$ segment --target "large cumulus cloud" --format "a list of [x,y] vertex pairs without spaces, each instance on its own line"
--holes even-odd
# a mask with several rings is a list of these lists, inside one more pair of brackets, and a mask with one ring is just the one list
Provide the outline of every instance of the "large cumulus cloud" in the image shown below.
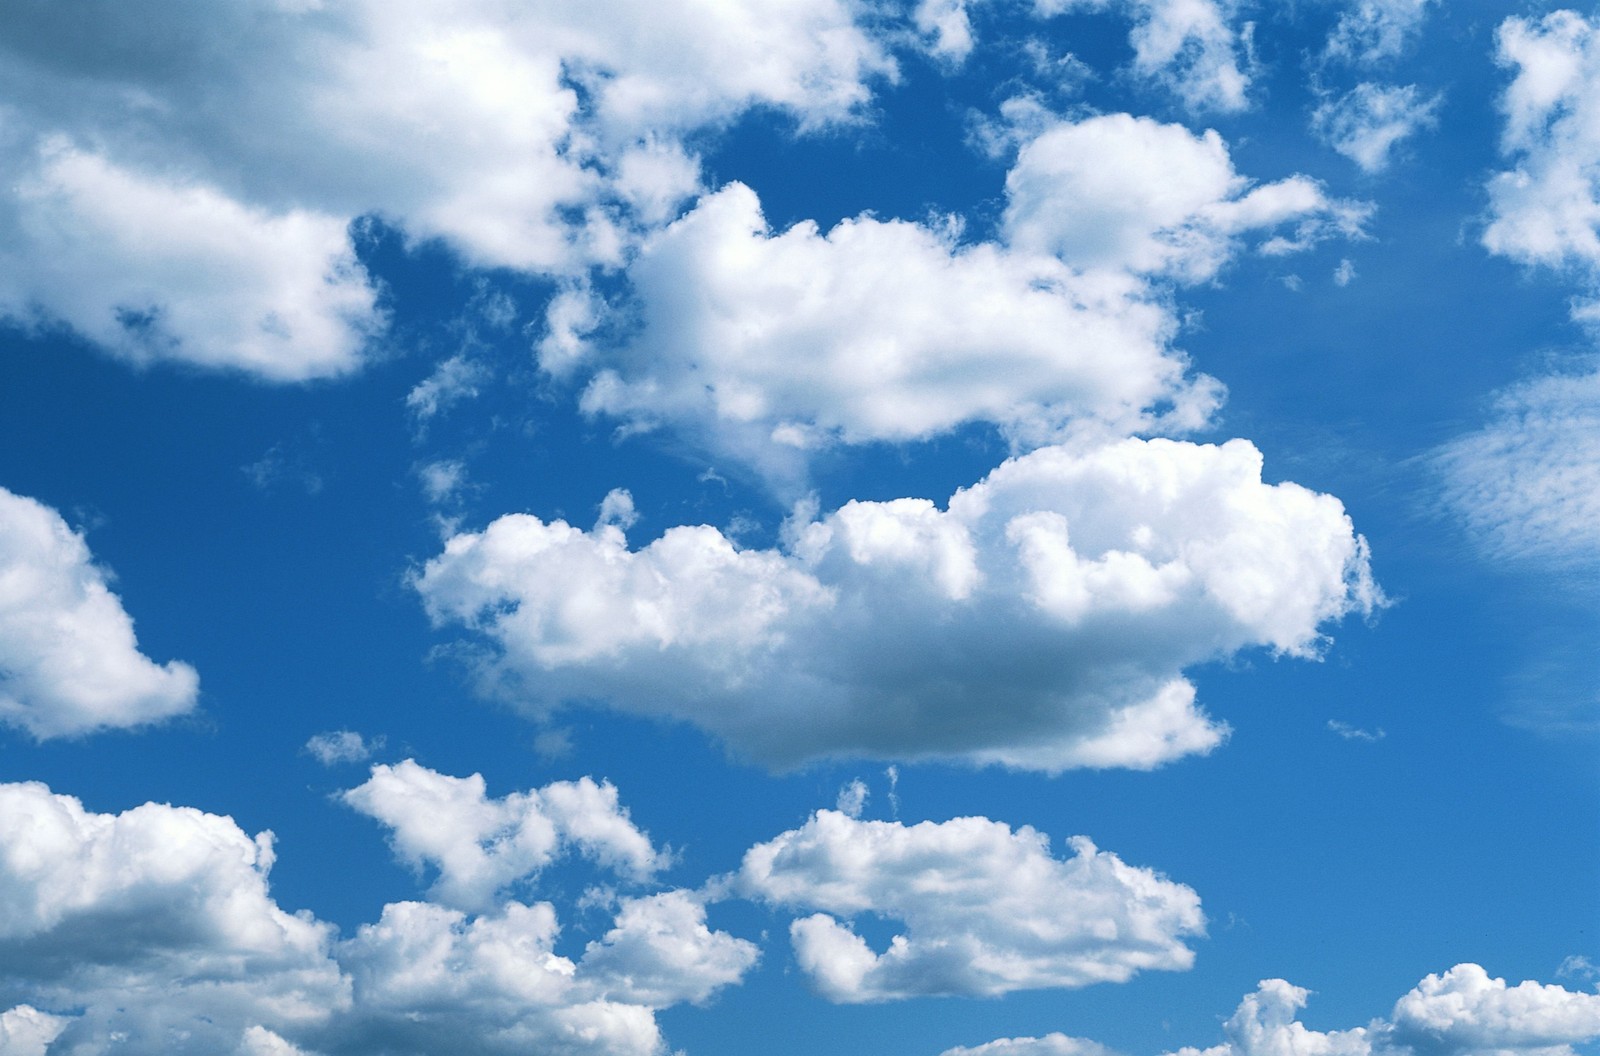
[[777,766],[836,755],[960,759],[1053,771],[1071,767],[1152,766],[1216,746],[1226,730],[1197,710],[1185,667],[1255,646],[1298,657],[1317,655],[1326,623],[1378,603],[1364,548],[1337,500],[1290,484],[1265,484],[1258,452],[1243,440],[1215,446],[1163,440],[1126,440],[1084,451],[1052,446],[1009,461],[941,507],[925,499],[849,503],[820,519],[791,522],[783,550],[741,550],[713,527],[678,527],[636,551],[612,523],[587,531],[528,515],[503,516],[483,531],[458,534],[414,582],[436,622],[477,630],[494,646],[481,672],[537,714],[574,699],[697,722],[745,754]]

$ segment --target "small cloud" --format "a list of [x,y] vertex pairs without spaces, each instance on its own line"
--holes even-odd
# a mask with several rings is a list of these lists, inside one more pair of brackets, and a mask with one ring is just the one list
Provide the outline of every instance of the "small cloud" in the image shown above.
[[1312,127],[1329,146],[1355,163],[1366,174],[1375,174],[1388,167],[1395,146],[1421,130],[1435,126],[1442,95],[1423,96],[1416,85],[1396,86],[1363,83],[1344,95],[1324,101],[1312,114]]
[[616,488],[608,492],[599,506],[599,516],[596,523],[596,528],[609,525],[614,525],[625,531],[637,523],[638,515],[630,492],[625,489]]
[[356,763],[365,761],[384,746],[385,738],[380,735],[369,740],[354,731],[343,730],[320,733],[312,736],[303,748],[324,766],[332,766],[343,763]]
[[859,819],[870,794],[866,784],[859,779],[854,779],[840,789],[837,800],[837,808],[839,812],[853,819]]
[[1346,286],[1358,276],[1352,261],[1346,258],[1341,260],[1333,275],[1333,281],[1335,285],[1342,288]]
[[534,749],[543,760],[550,761],[570,756],[574,749],[571,737],[571,730],[567,728],[554,728],[541,731],[534,739]]
[[406,407],[420,420],[425,421],[448,409],[455,404],[479,395],[481,385],[489,379],[489,370],[483,365],[471,359],[464,353],[459,353],[440,363],[431,375],[413,388],[405,399]]
[[1303,281],[1299,275],[1295,274],[1288,274],[1279,278],[1285,288],[1293,292],[1300,292],[1303,288]]
[[884,772],[890,786],[887,796],[891,809],[891,816],[898,820],[900,809],[900,802],[897,792],[897,788],[899,777],[899,770],[897,766],[889,765]]
[[320,475],[306,466],[300,457],[287,455],[282,444],[272,446],[259,460],[241,467],[241,470],[256,488],[269,493],[286,484],[303,489],[307,495],[316,495],[324,488],[324,481]]
[[1348,740],[1356,740],[1368,742],[1375,742],[1386,738],[1386,733],[1381,727],[1371,731],[1336,720],[1329,719],[1327,723],[1327,728],[1342,738]]
[[444,504],[456,498],[466,481],[466,468],[463,462],[456,460],[439,460],[421,465],[416,472],[421,481],[424,493],[429,502],[436,505]]
[[1589,981],[1600,981],[1600,966],[1595,965],[1588,957],[1581,955],[1573,955],[1565,958],[1556,971],[1556,976],[1562,978],[1574,978]]

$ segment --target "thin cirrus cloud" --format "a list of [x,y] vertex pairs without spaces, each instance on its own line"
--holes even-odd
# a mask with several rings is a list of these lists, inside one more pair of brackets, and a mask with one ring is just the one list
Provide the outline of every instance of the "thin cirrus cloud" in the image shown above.
[[437,2],[298,4],[254,0],[226,6],[180,2],[154,16],[105,1],[67,11],[45,3],[22,4],[4,44],[5,184],[0,223],[8,248],[0,312],[31,325],[65,325],[117,355],[139,362],[173,359],[284,382],[339,375],[360,367],[369,341],[386,326],[377,288],[358,262],[348,229],[357,218],[376,213],[400,225],[411,240],[442,239],[470,264],[558,273],[617,258],[635,225],[662,220],[698,183],[698,164],[681,143],[682,134],[729,120],[750,106],[777,107],[806,128],[849,119],[870,97],[870,83],[895,77],[894,61],[855,23],[856,8],[842,0],[681,6],[634,2],[625,12],[556,0],[530,5]]
[[754,944],[708,927],[702,895],[674,889],[618,898],[612,926],[571,959],[554,952],[560,924],[551,903],[496,900],[471,911],[427,901],[394,902],[347,940],[307,912],[287,913],[270,896],[267,877],[275,858],[271,833],[249,837],[230,818],[152,802],[116,815],[88,812],[78,800],[29,783],[0,785],[0,985],[17,1004],[0,1014],[0,1040],[8,1054],[53,1051],[252,1056],[447,1051],[486,1056],[540,1051],[559,1056],[656,1056],[665,1046],[654,1013],[675,1004],[705,1002],[723,987],[739,982],[759,957]]
[[[1194,958],[1184,939],[1204,932],[1204,919],[1196,892],[1149,870],[1132,867],[1080,836],[1069,841],[1072,857],[1055,859],[1043,833],[976,817],[913,824],[861,820],[824,809],[801,826],[750,849],[732,883],[739,893],[797,911],[816,910],[789,926],[796,959],[819,994],[836,1003],[863,1003],[933,995],[994,996],[1018,990],[1123,982],[1141,970],[1185,970]],[[866,914],[902,922],[905,928],[880,954],[842,920]]]
[[714,527],[680,527],[635,550],[615,523],[586,530],[520,513],[452,538],[412,581],[436,623],[474,630],[493,647],[480,661],[479,676],[539,717],[574,699],[694,722],[723,739],[735,752],[782,768],[820,757],[941,758],[1054,772],[1073,767],[1151,767],[1217,746],[1227,731],[1197,708],[1184,668],[1257,646],[1290,656],[1316,656],[1327,623],[1381,604],[1361,541],[1337,500],[1290,484],[1264,484],[1259,453],[1244,440],[1217,446],[1133,438],[1085,451],[1053,446],[1010,460],[940,508],[923,499],[849,503],[824,517],[791,522],[783,550],[740,550]]
[[755,191],[735,183],[702,198],[691,213],[645,241],[627,272],[638,331],[615,334],[607,304],[580,286],[552,302],[539,352],[542,367],[556,377],[586,379],[580,403],[585,412],[620,419],[630,431],[664,426],[706,452],[743,463],[784,492],[802,491],[808,460],[829,446],[923,440],[976,422],[997,426],[1021,449],[1080,433],[1184,432],[1205,426],[1222,397],[1219,383],[1189,371],[1185,356],[1171,347],[1179,322],[1165,291],[1172,284],[1208,281],[1249,242],[1266,255],[1293,252],[1332,236],[1359,236],[1364,207],[1331,199],[1315,181],[1298,176],[1258,186],[1236,172],[1221,137],[1124,113],[1049,123],[1025,141],[1007,179],[1001,240],[963,245],[955,232],[932,224],[857,217],[825,233],[809,222],[775,233],[768,227]]
[[[1255,992],[1246,996],[1223,1026],[1224,1042],[1207,1048],[1183,1047],[1171,1056],[1467,1056],[1491,1052],[1501,1056],[1574,1056],[1574,1046],[1600,1038],[1600,996],[1530,981],[1511,986],[1476,964],[1462,963],[1441,974],[1430,974],[1397,1001],[1388,1019],[1376,1019],[1364,1026],[1332,1031],[1314,1031],[1296,1018],[1311,993],[1282,979],[1263,980]],[[948,1049],[941,1056],[1101,1056],[1109,1051],[1095,1043],[1058,1034],[1037,1038],[1009,1038],[977,1046]]]
[[56,511],[35,500],[0,488],[0,685],[0,722],[20,728],[39,739],[77,736],[107,729],[137,727],[192,711],[198,699],[198,676],[193,668],[179,661],[157,664],[139,651],[132,620],[108,585],[107,573],[95,564],[83,537],[72,530]]

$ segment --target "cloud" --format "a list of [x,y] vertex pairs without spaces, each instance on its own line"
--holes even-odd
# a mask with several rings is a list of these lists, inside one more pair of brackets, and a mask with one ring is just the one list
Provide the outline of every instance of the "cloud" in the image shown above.
[[129,1053],[210,1053],[231,1051],[249,1025],[284,1031],[316,1022],[349,1002],[348,984],[329,955],[332,927],[281,910],[267,893],[267,874],[273,862],[271,833],[248,837],[228,818],[152,802],[117,815],[90,813],[73,797],[54,794],[41,783],[0,784],[0,979],[7,990],[37,1008],[69,1013],[68,1019],[11,1011],[3,1022],[8,1032],[57,1030],[59,1051],[89,1051],[93,1041],[115,1033],[129,1036]]
[[367,782],[342,794],[345,803],[391,828],[394,851],[412,867],[432,866],[439,873],[429,893],[444,904],[477,911],[491,904],[496,893],[517,881],[535,875],[570,848],[633,878],[648,878],[667,861],[627,817],[614,786],[584,778],[574,782],[556,782],[539,789],[489,799],[481,774],[460,778],[438,773],[407,759],[396,766],[375,765]]
[[946,1050],[941,1056],[1116,1056],[1115,1051],[1095,1042],[1058,1033],[1052,1033],[1042,1037],[1000,1039],[973,1047],[957,1047]]
[[[755,192],[736,182],[700,199],[693,211],[646,241],[627,271],[628,291],[614,311],[584,287],[572,287],[552,302],[539,352],[542,367],[555,377],[585,379],[582,410],[619,419],[630,432],[669,425],[677,436],[718,458],[741,462],[790,495],[803,491],[806,466],[817,450],[835,445],[924,440],[975,423],[992,424],[1023,449],[1083,433],[1183,432],[1204,426],[1222,397],[1214,379],[1190,374],[1185,357],[1170,346],[1179,325],[1165,285],[1210,280],[1252,235],[1261,253],[1291,253],[1332,234],[1359,234],[1363,207],[1328,199],[1318,183],[1300,176],[1256,187],[1235,172],[1221,138],[1119,113],[1072,122],[1050,121],[1022,147],[1007,182],[1003,241],[963,244],[949,226],[859,216],[825,233],[809,221],[777,233],[769,228]],[[620,316],[633,319],[632,329],[604,324]]]
[[456,534],[413,581],[435,623],[475,629],[496,647],[480,672],[536,715],[573,700],[694,721],[746,756],[785,767],[823,756],[956,759],[1051,771],[1074,767],[1150,767],[1217,746],[1227,730],[1197,710],[1183,668],[1256,646],[1293,656],[1317,656],[1324,623],[1378,604],[1364,548],[1337,500],[1290,484],[1263,484],[1260,454],[1244,440],[1213,446],[1161,440],[1127,440],[1082,452],[1052,446],[1008,461],[940,509],[927,499],[850,503],[818,520],[790,524],[784,550],[739,550],[714,527],[679,527],[635,551],[615,525],[588,531],[526,515],[503,516],[482,532]]
[[1388,86],[1364,81],[1346,94],[1325,99],[1312,114],[1312,127],[1333,149],[1353,161],[1366,173],[1375,174],[1387,168],[1393,151],[1399,143],[1420,131],[1436,124],[1441,97],[1421,98],[1417,86]]
[[337,375],[356,369],[385,318],[348,235],[353,221],[374,214],[399,225],[413,242],[441,238],[469,264],[563,273],[617,257],[638,226],[659,223],[698,183],[698,163],[680,143],[684,135],[729,121],[750,107],[776,108],[807,129],[853,119],[870,97],[869,82],[895,77],[893,61],[855,21],[856,5],[845,0],[686,6],[627,0],[600,10],[568,0],[509,6],[489,0],[443,5],[420,0],[354,0],[334,6],[249,0],[225,8],[184,0],[153,16],[102,0],[70,17],[48,5],[30,5],[4,43],[3,111],[0,234],[14,254],[1,261],[0,312],[43,325],[64,323],[95,343],[132,360],[176,359],[284,382]]
[[1496,398],[1490,420],[1483,428],[1453,440],[1434,453],[1434,464],[1442,475],[1444,504],[1466,525],[1490,556],[1536,562],[1561,568],[1593,568],[1600,564],[1600,371],[1541,376],[1508,389]]
[[1326,725],[1329,730],[1345,740],[1357,740],[1367,742],[1375,742],[1386,738],[1386,732],[1381,728],[1369,730],[1337,720],[1329,719]]
[[[330,924],[280,909],[267,891],[274,846],[270,832],[250,838],[229,818],[151,802],[117,815],[87,812],[78,800],[31,783],[0,785],[0,990],[21,1003],[0,1014],[0,1050],[12,1055],[118,1051],[134,1056],[291,1056],[439,1052],[499,1056],[535,1051],[560,1056],[658,1056],[665,1048],[654,1012],[678,1003],[708,1001],[719,989],[738,983],[758,959],[755,945],[707,926],[702,895],[674,889],[621,900],[613,924],[574,961],[554,952],[560,926],[550,903],[495,902],[476,914],[428,902],[397,902],[342,942]],[[610,789],[586,779],[532,793],[578,806],[565,824],[599,840],[616,819],[581,804],[582,795]],[[602,863],[633,876],[631,864],[601,856]],[[446,812],[440,825],[462,820]]]
[[1595,232],[1600,215],[1595,173],[1600,170],[1600,50],[1595,24],[1565,9],[1536,20],[1509,18],[1499,27],[1497,60],[1516,72],[1500,103],[1506,120],[1500,145],[1515,167],[1497,174],[1489,181],[1489,221],[1481,240],[1490,251],[1527,264],[1572,268],[1593,287],[1600,264],[1600,239]]
[[318,733],[307,741],[304,749],[325,766],[332,766],[337,764],[363,762],[383,746],[385,739],[381,736],[368,740],[359,733],[347,730]]
[[[926,995],[998,995],[1018,990],[1125,981],[1141,970],[1190,968],[1194,956],[1181,939],[1203,933],[1204,921],[1196,892],[1148,870],[1131,867],[1079,836],[1069,841],[1074,856],[1064,860],[1051,856],[1048,837],[1026,826],[1014,832],[1003,823],[972,817],[906,826],[897,822],[861,821],[824,809],[803,826],[748,850],[735,883],[742,893],[780,906],[821,911],[794,921],[789,929],[798,962],[821,994],[834,1002],[862,1003]],[[905,929],[880,954],[842,920],[865,915],[903,922]]]
[[144,725],[190,711],[198,698],[198,676],[192,667],[176,660],[160,666],[139,652],[132,621],[108,585],[106,572],[94,564],[86,543],[51,507],[0,488],[0,720],[40,739],[80,735],[101,730]]
[[1232,25],[1238,5],[1230,0],[1034,0],[1034,9],[1040,17],[1112,7],[1125,9],[1133,22],[1129,41],[1134,50],[1133,73],[1179,96],[1191,111],[1236,112],[1247,108],[1250,83],[1248,51],[1248,26],[1243,37]]
[[405,405],[423,423],[458,403],[479,396],[481,386],[490,379],[490,372],[486,366],[469,358],[465,353],[458,353],[439,363],[432,374],[414,387],[407,395]]
[[[1183,127],[1125,114],[1112,114],[1052,126],[1023,145],[1006,181],[1007,207],[1004,220],[1008,242],[1015,248],[1051,254],[1080,270],[1115,269],[1191,283],[1209,281],[1239,250],[1243,235],[1260,232],[1262,252],[1279,253],[1306,247],[1331,234],[1358,235],[1364,208],[1328,199],[1319,183],[1301,175],[1255,187],[1235,171],[1226,145],[1214,130],[1197,135]],[[1295,225],[1291,236],[1264,237],[1284,225]]]
[[[1207,1048],[1182,1047],[1172,1056],[1574,1056],[1573,1046],[1600,1039],[1600,996],[1527,981],[1513,987],[1473,963],[1462,963],[1439,975],[1430,975],[1397,1001],[1388,1020],[1376,1019],[1364,1026],[1326,1032],[1309,1029],[1295,1018],[1311,992],[1280,979],[1263,980],[1223,1025],[1224,1043]],[[1010,1039],[996,1043],[995,1056],[1046,1056],[1058,1050],[1043,1045],[1049,1039]],[[951,1052],[990,1054],[988,1046]],[[1073,1056],[1077,1050],[1062,1049]]]
[[1400,56],[1415,36],[1426,18],[1431,0],[1347,0],[1347,5],[1330,34],[1324,53],[1325,58],[1338,59],[1352,63],[1369,65]]

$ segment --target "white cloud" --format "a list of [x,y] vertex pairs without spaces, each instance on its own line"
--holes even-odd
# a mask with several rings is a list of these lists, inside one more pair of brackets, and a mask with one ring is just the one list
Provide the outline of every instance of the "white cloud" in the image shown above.
[[941,1056],[1117,1056],[1115,1052],[1095,1042],[1058,1033],[1052,1033],[1042,1037],[1000,1039],[973,1047],[956,1047],[945,1051]]
[[1437,123],[1436,113],[1442,97],[1422,98],[1416,85],[1392,86],[1363,82],[1348,92],[1321,102],[1312,115],[1312,126],[1334,150],[1352,160],[1365,172],[1372,174],[1387,169],[1392,152],[1399,143],[1420,131]]
[[318,733],[306,741],[305,749],[324,766],[331,766],[343,763],[363,762],[384,745],[384,738],[380,736],[369,740],[357,732],[346,730]]
[[439,872],[430,894],[446,904],[476,911],[490,905],[496,893],[519,880],[535,875],[570,848],[628,876],[645,879],[665,864],[665,859],[630,821],[612,785],[585,778],[489,799],[482,775],[459,778],[441,774],[407,760],[393,766],[374,765],[368,782],[343,794],[344,802],[390,827],[395,852],[413,867],[431,866]]
[[455,535],[414,581],[434,621],[477,629],[499,648],[482,673],[538,716],[572,699],[696,721],[745,755],[782,766],[821,756],[948,758],[1053,771],[1071,767],[1150,766],[1215,747],[1227,731],[1197,710],[1183,668],[1258,645],[1295,657],[1317,655],[1325,623],[1381,601],[1369,577],[1365,549],[1337,500],[1290,484],[1263,484],[1260,454],[1244,440],[1218,446],[1127,440],[1081,452],[1053,446],[1010,460],[940,508],[929,501],[853,502],[816,521],[790,524],[786,550],[739,550],[714,527],[678,527],[638,551],[610,524],[590,532],[527,515],[503,516],[482,532]]
[[[1358,235],[1364,208],[1328,199],[1318,182],[1299,176],[1255,187],[1235,170],[1225,144],[1215,130],[1196,135],[1182,126],[1114,113],[1050,127],[1024,145],[1006,181],[1008,203],[1005,218],[1008,241],[1015,248],[1053,254],[1078,270],[1115,269],[1191,282],[1210,280],[1239,250],[1242,235],[1261,233],[1264,251],[1274,254],[1305,247],[1330,234]],[[1284,225],[1294,225],[1291,236],[1265,237]]]
[[176,358],[206,366],[239,369],[277,382],[342,374],[358,366],[365,340],[383,324],[373,289],[356,259],[346,231],[347,219],[312,210],[278,210],[242,203],[206,184],[138,172],[50,137],[20,172],[10,173],[15,185],[0,217],[5,248],[0,269],[0,312],[31,322],[64,321],[100,346],[137,363]]
[[679,137],[730,120],[751,106],[776,107],[808,128],[851,118],[869,98],[868,81],[895,76],[892,61],[855,21],[856,5],[846,0],[684,5],[627,0],[600,9],[570,0],[508,6],[498,0],[357,0],[330,6],[247,0],[224,8],[185,1],[155,16],[107,3],[74,20],[47,5],[23,11],[4,44],[7,74],[0,88],[6,195],[0,199],[0,231],[16,252],[0,290],[0,311],[26,318],[60,319],[97,343],[134,359],[174,358],[284,381],[335,375],[359,366],[365,342],[384,321],[346,233],[351,220],[374,213],[396,222],[414,239],[443,238],[471,264],[557,272],[616,257],[632,226],[660,222],[697,183],[697,163]]
[[860,818],[870,794],[867,785],[859,779],[854,779],[841,788],[837,797],[837,811],[851,818]]
[[414,387],[407,395],[405,402],[407,407],[418,419],[425,421],[461,402],[478,396],[482,385],[490,379],[490,372],[486,366],[472,359],[466,353],[458,353],[440,362],[432,374]]
[[1509,17],[1498,30],[1498,61],[1517,71],[1500,104],[1507,120],[1501,144],[1515,168],[1495,175],[1489,183],[1490,221],[1482,236],[1486,248],[1525,263],[1575,267],[1593,283],[1600,264],[1600,210],[1595,175],[1600,168],[1600,29],[1573,11],[1555,11],[1536,21]]
[[53,794],[43,784],[0,784],[0,975],[6,987],[36,1008],[70,1013],[70,1022],[7,1013],[6,1031],[60,1029],[59,1051],[98,1051],[112,1033],[127,1035],[130,1054],[230,1052],[250,1025],[285,1032],[318,1022],[349,1002],[348,984],[329,956],[330,926],[281,910],[267,893],[267,873],[273,861],[271,833],[250,838],[228,818],[152,802],[117,815],[90,813],[73,797]]
[[[1148,870],[1131,867],[1081,836],[1071,839],[1072,858],[1055,859],[1044,834],[977,817],[906,826],[897,822],[861,821],[825,809],[802,826],[748,851],[736,880],[740,892],[787,908],[821,911],[793,922],[790,931],[797,959],[819,992],[831,1001],[857,1003],[936,994],[997,995],[1017,990],[1125,981],[1141,970],[1184,970],[1194,957],[1182,939],[1203,933],[1204,920],[1196,892]],[[879,954],[841,919],[867,915],[903,922],[905,929]]]
[[1330,35],[1325,50],[1325,56],[1353,63],[1370,64],[1400,56],[1419,30],[1427,15],[1432,0],[1348,0],[1348,6],[1341,14]]
[[1233,112],[1249,106],[1249,23],[1242,34],[1232,26],[1239,6],[1232,0],[1034,0],[1035,11],[1041,16],[1112,7],[1125,8],[1134,24],[1129,39],[1134,51],[1133,72],[1178,95],[1191,110]]
[[70,1021],[69,1017],[50,1015],[27,1005],[20,1005],[0,1014],[0,1051],[9,1056],[45,1056],[49,1046]]
[[[1295,1018],[1311,992],[1280,979],[1263,980],[1223,1025],[1224,1043],[1203,1049],[1185,1046],[1172,1056],[1574,1056],[1573,1046],[1600,1039],[1600,996],[1527,981],[1513,987],[1474,964],[1462,963],[1440,975],[1429,975],[1396,1003],[1388,1020],[1376,1019],[1365,1026],[1325,1032],[1310,1029]],[[995,1056],[1044,1056],[1057,1050],[1029,1045],[1046,1039],[1012,1039],[996,1043]],[[988,1047],[952,1052],[990,1055]]]
[[1329,719],[1326,725],[1329,730],[1345,740],[1357,740],[1367,742],[1375,742],[1386,738],[1386,733],[1381,727],[1373,730],[1369,730],[1338,720]]
[[425,497],[431,504],[440,505],[451,502],[460,496],[467,483],[467,471],[465,463],[459,460],[443,459],[422,464],[416,471],[420,479]]
[[676,890],[622,901],[613,928],[599,940],[588,944],[580,965],[581,975],[597,993],[608,999],[661,1008],[684,1002],[704,1003],[720,988],[737,983],[756,962],[759,950],[751,943],[707,927],[703,900],[688,891]]
[[1342,288],[1346,286],[1357,277],[1357,272],[1353,262],[1346,258],[1341,260],[1333,274],[1333,280],[1335,285]]
[[1600,370],[1583,373],[1550,375],[1527,381],[1497,396],[1491,420],[1481,430],[1461,436],[1435,452],[1435,464],[1443,475],[1445,503],[1494,557],[1544,562],[1559,567],[1593,567],[1600,563]]
[[912,14],[914,25],[923,38],[924,46],[932,55],[959,65],[970,53],[975,43],[967,8],[972,0],[919,0]]
[[1440,975],[1430,975],[1397,1002],[1392,1014],[1391,1039],[1423,1056],[1435,1054],[1539,1054],[1543,1056],[1571,1056],[1571,1046],[1600,1038],[1600,994],[1567,991],[1559,986],[1525,981],[1513,988],[1475,964],[1461,964]]
[[174,660],[159,666],[139,652],[131,620],[107,582],[107,574],[93,563],[88,547],[56,511],[36,501],[0,488],[0,722],[19,727],[38,739],[79,735],[109,728],[132,727],[158,721],[192,710],[198,697],[198,676],[191,666]]

